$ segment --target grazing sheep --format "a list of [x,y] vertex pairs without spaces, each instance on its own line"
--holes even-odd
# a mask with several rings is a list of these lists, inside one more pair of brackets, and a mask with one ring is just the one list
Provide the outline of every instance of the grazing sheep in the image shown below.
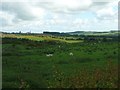
[[73,56],[73,53],[71,52],[68,54],[71,56]]
[[60,45],[59,48],[61,47]]
[[52,57],[54,55],[52,54],[46,54],[47,57]]

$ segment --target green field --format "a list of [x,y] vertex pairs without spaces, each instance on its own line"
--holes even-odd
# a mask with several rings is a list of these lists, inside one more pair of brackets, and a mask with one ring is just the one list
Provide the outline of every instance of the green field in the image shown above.
[[36,41],[58,41],[70,43],[74,43],[83,42],[82,40],[66,40],[65,38],[69,39],[70,38],[75,38],[73,37],[65,37],[63,38],[59,36],[55,37],[57,36],[54,36],[50,35],[52,36],[48,35],[29,35],[15,34],[3,34],[2,36],[3,38],[6,37],[12,38],[25,39]]
[[2,38],[2,59],[3,73],[2,71],[3,79],[3,88],[28,88],[32,90],[32,88],[118,88],[118,46],[119,46],[117,41],[99,42],[93,41],[95,42],[90,42],[82,40],[65,40],[60,37],[43,36],[27,35],[4,34]]

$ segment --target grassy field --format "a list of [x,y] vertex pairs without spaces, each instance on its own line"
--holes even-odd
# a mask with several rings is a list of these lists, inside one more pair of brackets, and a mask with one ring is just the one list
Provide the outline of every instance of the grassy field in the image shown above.
[[3,70],[2,75],[3,73],[3,88],[30,88],[28,89],[37,88],[118,88],[118,42],[88,42],[72,40],[68,41],[63,39],[57,38],[53,38],[49,36],[39,36],[41,37],[29,35],[28,36],[20,35],[14,35],[10,34],[8,35],[4,34],[2,38],[3,38],[2,47],[2,55],[3,61],[2,59]]
[[83,40],[66,40],[65,38],[69,39],[70,38],[74,38],[72,37],[65,37],[63,38],[59,36],[54,36],[50,35],[52,36],[48,35],[26,35],[22,34],[24,35],[20,34],[2,34],[3,39],[5,37],[13,38],[24,39],[26,39],[36,41],[58,41],[70,43],[74,43],[83,42]]

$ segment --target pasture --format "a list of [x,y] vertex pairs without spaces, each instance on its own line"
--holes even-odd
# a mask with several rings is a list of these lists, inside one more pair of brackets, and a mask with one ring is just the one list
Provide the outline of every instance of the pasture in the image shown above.
[[2,59],[3,73],[2,71],[3,79],[3,88],[30,88],[28,89],[37,88],[118,88],[118,50],[119,46],[117,41],[111,42],[92,42],[73,40],[71,41],[58,38],[53,38],[49,36],[43,36],[38,37],[34,36],[26,36],[20,35],[19,37],[15,35],[3,35],[2,40]]
[[[59,36],[47,35],[33,35],[19,34],[2,34],[3,39],[4,38],[7,37],[12,38],[25,39],[31,40],[34,41],[58,41],[70,43],[74,43],[83,42],[83,40],[72,40],[70,39],[75,37],[65,37],[64,38]],[[77,38],[75,38],[75,39],[76,39]]]

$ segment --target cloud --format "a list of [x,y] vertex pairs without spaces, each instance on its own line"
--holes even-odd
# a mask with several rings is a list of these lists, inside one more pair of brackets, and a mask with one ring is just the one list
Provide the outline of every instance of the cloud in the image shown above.
[[112,7],[108,7],[110,8],[106,8],[96,11],[96,13],[98,18],[108,19],[112,17],[116,14],[113,9]]
[[77,19],[73,21],[72,26],[76,28],[80,28],[88,24],[89,20],[88,22],[88,19]]
[[45,1],[39,0],[39,2],[35,4],[38,5],[36,6],[42,7],[53,12],[56,12],[59,13],[57,12],[62,13],[73,13],[79,11],[88,9],[92,4],[92,0],[43,0]]
[[30,4],[32,3],[26,2],[3,2],[1,3],[0,4],[0,26],[4,27],[7,26],[15,25],[19,23],[19,22],[30,21],[39,20],[44,17],[45,11],[44,9],[33,5]]
[[[109,20],[117,18],[118,14],[118,2],[117,1],[113,1],[112,3],[112,0],[110,0],[111,2],[98,2],[96,3],[95,1],[92,7],[91,6],[90,11],[94,12],[95,15],[96,13],[96,17],[101,20],[105,19],[103,20]],[[101,5],[101,3],[102,3],[102,4]]]
[[[117,6],[118,2],[114,0],[36,0],[32,1],[28,0],[4,0],[4,1],[2,0],[2,3],[0,3],[0,26],[4,26],[7,27],[8,25],[18,30],[21,28],[21,30],[30,29],[35,29],[33,28],[40,30],[38,29],[47,30],[51,29],[54,30],[71,30],[88,29],[95,29],[94,27],[98,28],[99,27],[104,23],[103,28],[107,28],[104,26],[108,26],[111,25],[110,28],[112,25],[108,23],[106,22],[115,22],[115,24],[117,24],[117,9],[115,9]],[[93,14],[90,16],[89,12]],[[115,25],[113,26],[114,27],[115,27]],[[22,25],[22,29],[21,27]]]
[[14,15],[12,15],[6,12],[1,12],[0,10],[0,26],[13,25],[14,25],[15,20],[16,22]]
[[11,13],[13,13],[17,19],[18,18],[24,20],[32,20],[36,18],[40,17],[44,14],[44,10],[41,8],[33,6],[28,3],[23,2],[25,3],[21,2],[22,3],[18,2],[20,3],[16,2],[11,2],[13,3],[9,2],[4,2],[0,4],[1,7],[0,8],[1,11],[5,11]]

